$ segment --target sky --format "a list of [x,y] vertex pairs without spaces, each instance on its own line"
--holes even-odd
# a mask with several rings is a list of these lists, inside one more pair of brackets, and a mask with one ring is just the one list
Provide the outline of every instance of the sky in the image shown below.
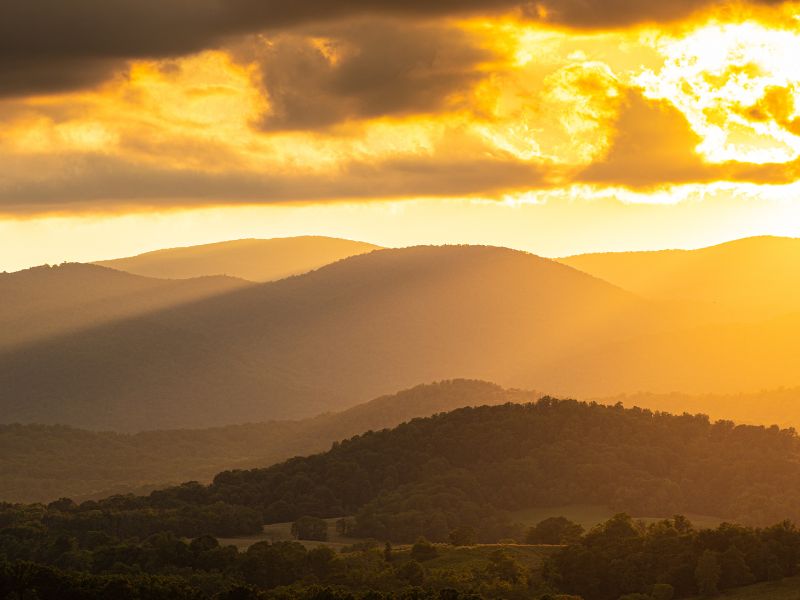
[[423,243],[482,243],[509,246],[552,257],[592,251],[699,247],[751,235],[800,235],[800,3],[620,0],[437,0],[299,0],[289,3],[272,0],[6,0],[0,8],[0,270],[15,270],[42,263],[110,258],[160,248],[239,238],[323,234],[395,246]]

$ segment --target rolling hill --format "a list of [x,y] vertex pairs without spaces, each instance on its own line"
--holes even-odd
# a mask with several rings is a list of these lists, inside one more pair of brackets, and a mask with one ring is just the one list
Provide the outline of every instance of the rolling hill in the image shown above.
[[42,266],[12,273],[0,273],[0,349],[72,332],[105,323],[233,291],[248,286],[248,282],[228,277],[217,276],[178,281],[156,279],[134,275],[99,266],[75,263],[66,263],[58,266]]
[[343,239],[318,236],[303,236],[287,238],[261,239],[245,239],[193,246],[158,250],[131,257],[100,261],[95,264],[144,276],[161,278],[178,279],[215,275],[227,275],[257,282],[271,281],[307,272],[341,259],[375,250],[380,248],[371,244]]
[[367,431],[393,427],[412,418],[448,411],[460,407],[531,401],[539,397],[537,393],[509,390],[481,381],[456,380],[415,387],[392,395],[379,398],[339,413],[327,414],[304,420],[245,424],[197,430],[165,430],[126,434],[80,430],[60,425],[0,425],[0,501],[17,502],[48,502],[64,496],[75,499],[98,498],[117,493],[143,492],[188,480],[207,482],[218,472],[226,469],[263,467],[296,455],[305,455],[327,450],[333,442]]
[[383,250],[342,260],[311,273],[116,322],[0,355],[0,383],[3,421],[57,423],[95,429],[136,430],[210,426],[309,416],[354,405],[375,396],[427,381],[467,376],[537,389],[555,361],[602,340],[616,340],[664,323],[652,321],[645,302],[604,282],[547,259],[507,249],[465,246]]
[[800,239],[764,236],[743,239],[697,250],[676,250],[587,254],[557,259],[562,263],[593,275],[639,295],[661,302],[690,303],[694,311],[703,306],[708,313],[734,320],[744,318],[759,320],[800,311]]

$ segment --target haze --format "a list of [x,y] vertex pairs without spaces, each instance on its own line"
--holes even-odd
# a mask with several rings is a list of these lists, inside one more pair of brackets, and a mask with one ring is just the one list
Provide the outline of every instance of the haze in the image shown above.
[[698,600],[798,600],[800,567],[800,0],[746,0],[0,0],[0,600]]

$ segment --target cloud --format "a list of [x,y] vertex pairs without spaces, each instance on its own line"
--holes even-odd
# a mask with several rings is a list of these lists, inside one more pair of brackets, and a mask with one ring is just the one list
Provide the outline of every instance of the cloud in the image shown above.
[[[274,32],[297,26],[364,16],[399,16],[407,19],[476,14],[490,15],[513,11],[525,18],[568,26],[596,28],[624,26],[639,22],[674,20],[716,3],[712,0],[677,0],[670,2],[653,2],[649,0],[338,0],[123,0],[3,0],[0,17],[0,92],[4,96],[59,91],[89,86],[101,82],[112,67],[123,68],[126,60],[171,57],[219,47],[236,36],[263,31]],[[774,4],[773,0],[757,0],[763,4]]]
[[[173,57],[217,47],[234,36],[263,31],[277,31],[299,25],[367,14],[396,14],[409,17],[419,17],[505,10],[518,4],[516,0],[440,0],[434,2],[387,0],[302,0],[291,2],[280,0],[73,0],[67,2],[61,0],[4,0],[0,13],[0,83],[0,93],[7,96],[79,88],[98,83],[107,77],[110,63],[122,67],[126,60]],[[23,66],[31,71],[28,76],[21,70]],[[57,62],[61,68],[51,68]]]
[[435,112],[455,105],[483,75],[477,68],[480,63],[491,58],[491,54],[478,46],[476,40],[460,29],[432,24],[408,24],[386,19],[360,20],[321,27],[296,33],[282,34],[263,42],[256,55],[270,107],[259,126],[268,131],[282,130],[315,129],[348,120]]
[[470,195],[500,193],[523,187],[544,185],[546,173],[540,166],[496,158],[459,159],[433,161],[409,158],[373,162],[353,161],[344,165],[334,173],[225,171],[214,172],[185,168],[167,168],[100,154],[79,154],[22,159],[0,156],[0,214],[27,214],[55,212],[118,210],[136,208],[247,204],[341,200],[359,200]]
[[711,171],[695,150],[702,140],[690,127],[684,115],[668,102],[661,100],[648,100],[635,90],[628,90],[625,101],[615,126],[616,134],[606,156],[592,164],[577,177],[581,182],[590,183],[644,187],[669,183],[682,183],[706,181],[714,177]]
[[666,100],[653,100],[645,98],[636,90],[628,90],[626,100],[615,125],[616,133],[608,154],[575,176],[575,182],[620,186],[636,189],[643,189],[690,183],[706,183],[716,181],[763,184],[784,184],[796,181],[800,172],[800,160],[780,163],[755,164],[735,161],[713,163],[705,161],[696,149],[703,139],[693,131],[684,114]]
[[[528,18],[577,28],[598,29],[611,29],[645,23],[666,23],[681,20],[696,12],[724,3],[711,0],[676,0],[664,1],[642,0],[543,0],[525,3],[522,10]],[[785,0],[756,0],[751,4],[762,5],[780,5]]]

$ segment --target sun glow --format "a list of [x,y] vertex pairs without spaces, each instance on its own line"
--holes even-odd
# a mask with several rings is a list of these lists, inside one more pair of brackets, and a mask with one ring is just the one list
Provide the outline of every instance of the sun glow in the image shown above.
[[708,162],[740,161],[754,163],[788,162],[800,157],[800,81],[800,35],[795,31],[771,29],[754,21],[735,24],[712,24],[698,29],[684,38],[663,40],[659,46],[666,59],[662,69],[646,70],[635,79],[649,98],[667,99],[683,112],[692,127],[704,139],[697,149]]

